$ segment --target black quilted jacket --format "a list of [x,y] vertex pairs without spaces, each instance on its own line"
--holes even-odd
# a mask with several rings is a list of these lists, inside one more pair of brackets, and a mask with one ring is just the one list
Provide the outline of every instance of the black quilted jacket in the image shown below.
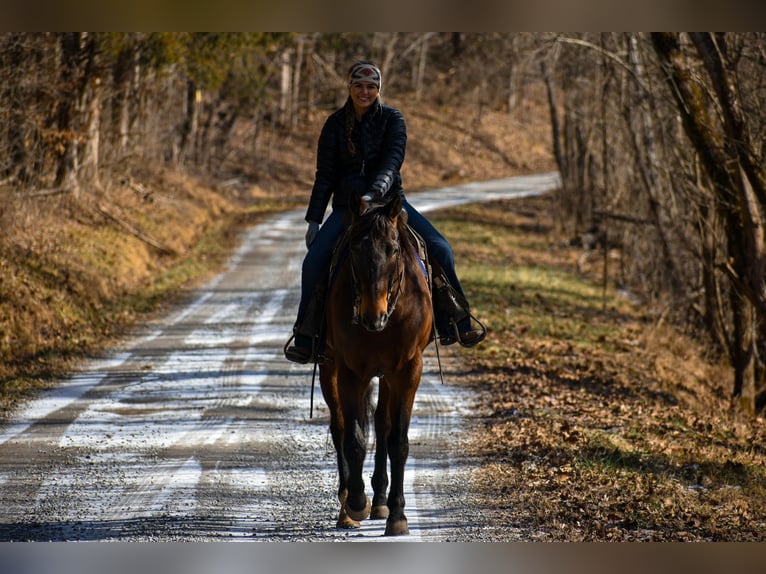
[[316,176],[305,218],[306,221],[322,222],[326,208],[331,198],[333,209],[346,208],[351,193],[363,194],[370,191],[382,196],[391,193],[402,193],[400,169],[404,160],[406,144],[406,127],[403,115],[395,108],[381,104],[377,100],[361,122],[354,120],[351,136],[355,149],[354,155],[349,149],[347,135],[347,113],[353,114],[353,105],[349,98],[344,107],[329,116],[324,125],[318,142]]

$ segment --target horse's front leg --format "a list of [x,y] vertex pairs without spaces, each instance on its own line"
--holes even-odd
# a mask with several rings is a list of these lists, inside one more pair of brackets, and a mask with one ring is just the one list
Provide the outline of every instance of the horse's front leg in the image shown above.
[[336,527],[347,529],[360,527],[359,522],[351,518],[346,511],[346,503],[348,495],[347,486],[347,481],[349,474],[349,470],[343,447],[345,423],[338,391],[338,376],[336,366],[332,362],[320,366],[320,384],[323,396],[330,413],[330,431],[334,448],[336,452],[339,483],[337,495],[340,506]]
[[367,438],[370,384],[359,380],[349,369],[341,367],[339,370],[338,387],[344,421],[343,446],[343,452],[348,471],[346,483],[347,493],[345,509],[350,518],[357,521],[365,519],[369,516],[371,507],[370,501],[365,492],[365,487],[363,477],[363,468],[367,447]]
[[388,442],[388,448],[391,465],[391,485],[387,501],[389,512],[385,532],[386,536],[409,534],[407,519],[404,513],[405,502],[404,491],[404,473],[409,451],[408,433],[415,394],[419,383],[422,370],[422,362],[418,361],[412,365],[410,371],[399,379],[398,384],[392,383],[390,404],[391,426]]
[[379,393],[378,402],[375,413],[375,422],[376,444],[374,470],[372,478],[373,496],[371,518],[376,519],[386,519],[389,515],[387,503],[387,491],[389,482],[387,469],[388,461],[388,451],[387,444],[391,426],[389,407],[389,394],[386,379],[381,376],[379,382]]

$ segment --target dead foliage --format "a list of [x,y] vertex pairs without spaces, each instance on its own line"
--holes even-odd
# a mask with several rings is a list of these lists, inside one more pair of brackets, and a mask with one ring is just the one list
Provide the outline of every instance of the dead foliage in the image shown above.
[[[741,421],[731,415],[729,401],[732,385],[727,367],[685,335],[658,321],[652,310],[633,305],[611,292],[603,305],[551,305],[549,292],[521,293],[526,287],[510,283],[504,292],[480,293],[482,308],[504,308],[511,319],[500,321],[492,314],[489,339],[474,352],[462,353],[462,360],[470,365],[468,378],[481,394],[476,431],[469,442],[476,460],[481,460],[473,474],[479,505],[487,509],[497,540],[522,531],[526,539],[552,541],[752,541],[766,538],[766,426],[763,419]],[[576,273],[581,249],[568,246],[554,231],[549,198],[510,201],[460,210],[460,222],[490,224],[503,247],[478,251],[482,266],[536,266]],[[538,318],[554,316],[559,324],[588,325],[578,333],[561,329],[561,337],[541,336],[534,326]],[[475,246],[460,242],[458,265],[470,266]],[[446,225],[457,212],[440,215]],[[582,277],[582,281],[594,283],[597,276]]]

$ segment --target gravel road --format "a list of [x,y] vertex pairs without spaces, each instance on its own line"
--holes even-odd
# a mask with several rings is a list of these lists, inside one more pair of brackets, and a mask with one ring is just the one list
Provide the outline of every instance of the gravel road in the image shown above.
[[[188,303],[136,330],[133,336],[107,356],[92,360],[80,371],[17,412],[0,431],[0,541],[214,541],[242,539],[272,541],[381,540],[385,521],[365,521],[359,531],[337,531],[334,526],[337,513],[335,457],[328,431],[328,415],[317,384],[311,418],[311,367],[288,363],[281,350],[290,331],[297,306],[304,231],[303,210],[280,214],[249,230],[225,271],[191,294]],[[440,382],[433,344],[428,350],[425,373],[416,400],[410,436],[411,448],[405,483],[411,541],[468,541],[493,539],[498,526],[470,501],[470,455],[462,447],[474,399],[460,383],[454,360],[444,356],[445,384]],[[464,203],[540,193],[558,185],[556,173],[473,184],[410,195],[410,202],[423,211]]]

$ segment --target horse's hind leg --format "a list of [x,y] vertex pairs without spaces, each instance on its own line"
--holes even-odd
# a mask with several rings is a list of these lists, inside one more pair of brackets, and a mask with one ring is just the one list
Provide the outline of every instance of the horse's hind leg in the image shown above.
[[379,395],[377,407],[375,413],[375,422],[376,444],[374,470],[372,478],[373,496],[371,518],[376,519],[386,519],[389,515],[389,510],[387,504],[387,490],[389,482],[387,469],[388,461],[388,453],[387,444],[391,426],[388,408],[389,395],[386,380],[380,376],[379,385]]
[[391,465],[391,485],[387,501],[389,512],[385,532],[385,536],[409,534],[408,524],[404,511],[405,504],[404,491],[404,471],[409,452],[408,432],[414,399],[422,370],[422,362],[416,362],[411,367],[409,374],[399,379],[398,383],[392,383],[392,394],[390,402],[391,428],[388,440],[388,448]]

